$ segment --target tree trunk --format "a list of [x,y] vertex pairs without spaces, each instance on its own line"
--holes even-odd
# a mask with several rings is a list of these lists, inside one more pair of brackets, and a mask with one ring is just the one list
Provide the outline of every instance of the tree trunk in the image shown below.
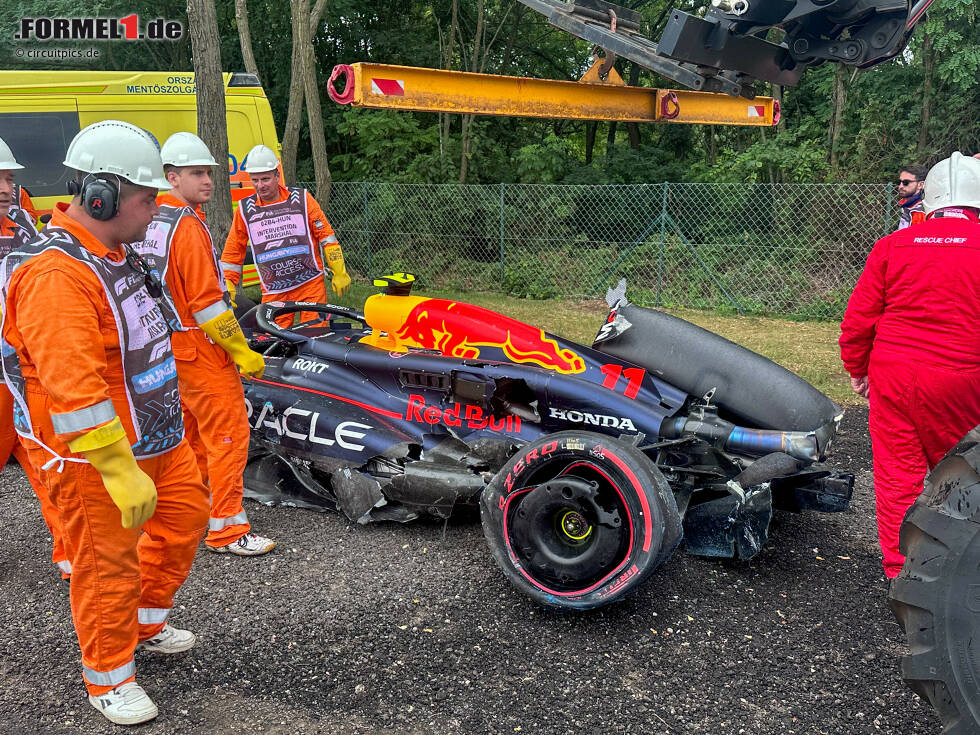
[[[225,103],[225,94],[219,45],[214,40],[220,37],[217,20],[214,0],[187,0],[187,13],[195,76],[198,134],[219,161],[228,149]],[[213,241],[218,248],[222,247],[231,226],[232,210],[229,174],[226,166],[217,166],[214,171],[214,183],[212,197],[205,209],[208,224]]]
[[922,52],[924,75],[919,134],[917,142],[917,152],[921,155],[925,153],[929,142],[929,126],[931,115],[933,88],[933,78],[935,62],[932,46],[932,41],[929,33],[924,33],[923,37]]
[[[297,42],[297,35],[303,32],[296,29],[300,19],[295,12],[291,13],[292,24],[293,52],[291,56],[290,83],[288,100],[287,117],[282,139],[282,154],[281,159],[283,171],[286,181],[294,182],[296,174],[296,160],[305,91],[305,84],[303,72],[303,59],[297,51],[301,46]],[[308,21],[310,29],[317,25],[326,5],[326,0],[317,0],[315,7],[308,16],[305,11],[301,17]],[[305,6],[309,7],[308,0]]]
[[[455,41],[458,30],[459,17],[458,19],[459,0],[453,0],[451,8],[451,20],[448,32],[448,36],[445,48],[444,69],[451,70],[455,49]],[[440,115],[441,119],[440,134],[440,149],[442,152],[444,144],[449,138],[452,119],[449,113],[444,113]]]
[[281,161],[284,175],[287,182],[294,182],[296,173],[296,160],[304,95],[304,91],[301,56],[297,51],[297,21],[294,15],[292,22],[293,48],[291,59],[290,81],[286,121],[283,132]]
[[586,127],[585,131],[586,135],[585,150],[585,164],[590,165],[593,159],[594,147],[596,138],[598,123],[597,121],[586,121]]
[[118,66],[114,57],[112,49],[114,44],[110,42],[105,44],[106,56],[108,62],[107,69],[118,70]]
[[[637,122],[628,122],[627,128],[630,146],[634,150],[639,151],[641,139],[640,136],[640,128]],[[638,86],[639,82],[639,76],[640,66],[635,62],[631,63],[628,82],[629,86]]]
[[[775,171],[771,163],[767,165],[767,172],[769,181],[768,183],[772,184],[776,183]],[[765,147],[767,143],[767,135],[766,128],[763,127],[759,128],[761,141]]]
[[235,0],[235,15],[238,32],[244,65],[247,72],[257,75],[259,74],[252,48],[247,7],[247,0]]
[[[322,112],[317,82],[315,54],[309,25],[303,35],[301,46],[307,117],[310,134],[316,185],[316,198],[321,208],[325,208],[330,196],[331,179],[322,120]],[[308,0],[293,0],[298,5],[308,5]]]
[[608,157],[614,148],[618,122],[614,120],[609,123],[607,134],[606,148],[605,155]]
[[839,165],[839,140],[841,131],[843,127],[843,119],[847,93],[847,84],[846,79],[847,67],[842,63],[838,63],[835,71],[831,105],[831,117],[829,122],[828,135],[829,162],[832,179],[837,180]]
[[783,103],[784,87],[781,85],[773,85],[773,98],[779,103],[780,109],[780,118],[777,124],[777,133],[784,133],[786,126],[786,118],[782,111]]
[[514,43],[520,36],[521,24],[526,6],[518,4],[513,20],[511,33],[509,34],[501,56],[501,62],[498,74],[507,75],[512,62]]
[[[465,114],[462,118],[461,143],[461,151],[459,181],[461,185],[465,184],[468,171],[468,161],[471,150],[472,137],[471,132],[474,116]],[[477,11],[476,29],[474,35],[473,50],[471,64],[471,71],[478,72],[480,68],[481,51],[483,45],[484,23],[484,0],[477,0]],[[454,0],[454,6],[458,1]]]
[[717,161],[717,143],[714,125],[705,125],[705,134],[707,139],[706,152],[706,162],[708,166],[714,166]]
[[458,182],[462,185],[466,184],[466,180],[468,172],[468,162],[471,146],[471,134],[470,130],[474,115],[463,115],[461,121],[461,152]]

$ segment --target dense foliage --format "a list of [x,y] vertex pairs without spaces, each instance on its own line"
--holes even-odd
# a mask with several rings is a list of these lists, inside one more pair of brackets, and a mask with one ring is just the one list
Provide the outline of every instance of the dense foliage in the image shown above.
[[[810,70],[798,87],[782,90],[785,123],[775,130],[673,125],[644,125],[631,132],[626,125],[599,124],[590,137],[584,122],[482,117],[468,122],[461,117],[342,109],[322,95],[323,119],[334,179],[440,183],[619,183],[677,181],[760,182],[891,181],[902,162],[931,163],[953,150],[980,151],[980,84],[980,29],[973,0],[938,0],[903,56],[869,71],[838,70],[833,64]],[[548,26],[543,17],[513,0],[330,0],[313,38],[320,82],[325,83],[334,64],[366,61],[484,71],[488,73],[567,79],[578,78],[590,62],[588,45]],[[290,4],[282,0],[248,0],[253,51],[281,133],[285,121],[291,58]],[[93,1],[83,11],[72,0],[12,0],[0,12],[3,28],[14,29],[20,16],[123,15],[138,11],[142,22],[155,16],[186,21],[185,5],[177,0]],[[182,41],[96,44],[105,49],[94,69],[190,70],[190,50],[186,35]],[[223,63],[228,70],[243,69],[233,0],[217,0]],[[655,37],[668,6],[701,7],[699,0],[626,0],[644,14]],[[312,179],[305,114],[298,158],[298,179]],[[650,72],[638,70],[639,85],[670,86]],[[12,31],[5,34],[0,52],[14,64]],[[845,97],[840,120],[833,115],[837,95]],[[625,79],[634,73],[628,62],[619,66]]]

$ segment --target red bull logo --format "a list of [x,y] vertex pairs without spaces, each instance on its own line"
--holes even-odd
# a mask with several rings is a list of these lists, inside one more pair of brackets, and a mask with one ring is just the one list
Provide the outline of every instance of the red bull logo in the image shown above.
[[521,417],[512,415],[497,417],[484,411],[480,406],[455,403],[446,408],[426,403],[424,396],[411,394],[404,419],[418,423],[439,424],[455,427],[464,427],[476,430],[488,428],[492,431],[521,432]]
[[501,349],[509,359],[517,363],[530,363],[565,374],[585,372],[585,364],[583,358],[571,350],[562,347],[553,339],[546,336],[544,331],[478,306],[441,299],[425,299],[415,305],[407,315],[397,333],[397,337],[401,342],[439,351],[445,355],[460,358],[477,358],[481,347],[496,347]]

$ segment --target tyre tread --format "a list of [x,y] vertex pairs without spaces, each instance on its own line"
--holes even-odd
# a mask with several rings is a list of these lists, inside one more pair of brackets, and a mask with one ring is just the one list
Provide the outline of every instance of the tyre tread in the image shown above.
[[[960,455],[974,447],[973,443],[962,442],[930,473],[932,478],[943,477],[942,483],[926,480],[924,492],[906,514],[900,533],[900,548],[906,555],[906,562],[900,574],[889,586],[889,602],[895,616],[906,635],[910,651],[902,660],[902,675],[908,686],[935,709],[942,721],[944,735],[980,735],[980,724],[972,713],[980,711],[980,692],[962,692],[956,662],[952,660],[950,640],[953,626],[949,608],[962,603],[963,591],[972,584],[980,584],[980,569],[959,563],[963,555],[974,548],[974,542],[980,534],[980,524],[960,512],[963,507],[980,507],[980,487],[976,473]],[[950,481],[956,495],[956,508],[950,501]]]

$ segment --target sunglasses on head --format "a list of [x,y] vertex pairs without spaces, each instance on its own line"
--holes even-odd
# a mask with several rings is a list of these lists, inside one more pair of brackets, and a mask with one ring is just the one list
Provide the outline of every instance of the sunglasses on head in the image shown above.
[[907,186],[914,183],[918,183],[918,179],[899,179],[899,184],[903,186]]

